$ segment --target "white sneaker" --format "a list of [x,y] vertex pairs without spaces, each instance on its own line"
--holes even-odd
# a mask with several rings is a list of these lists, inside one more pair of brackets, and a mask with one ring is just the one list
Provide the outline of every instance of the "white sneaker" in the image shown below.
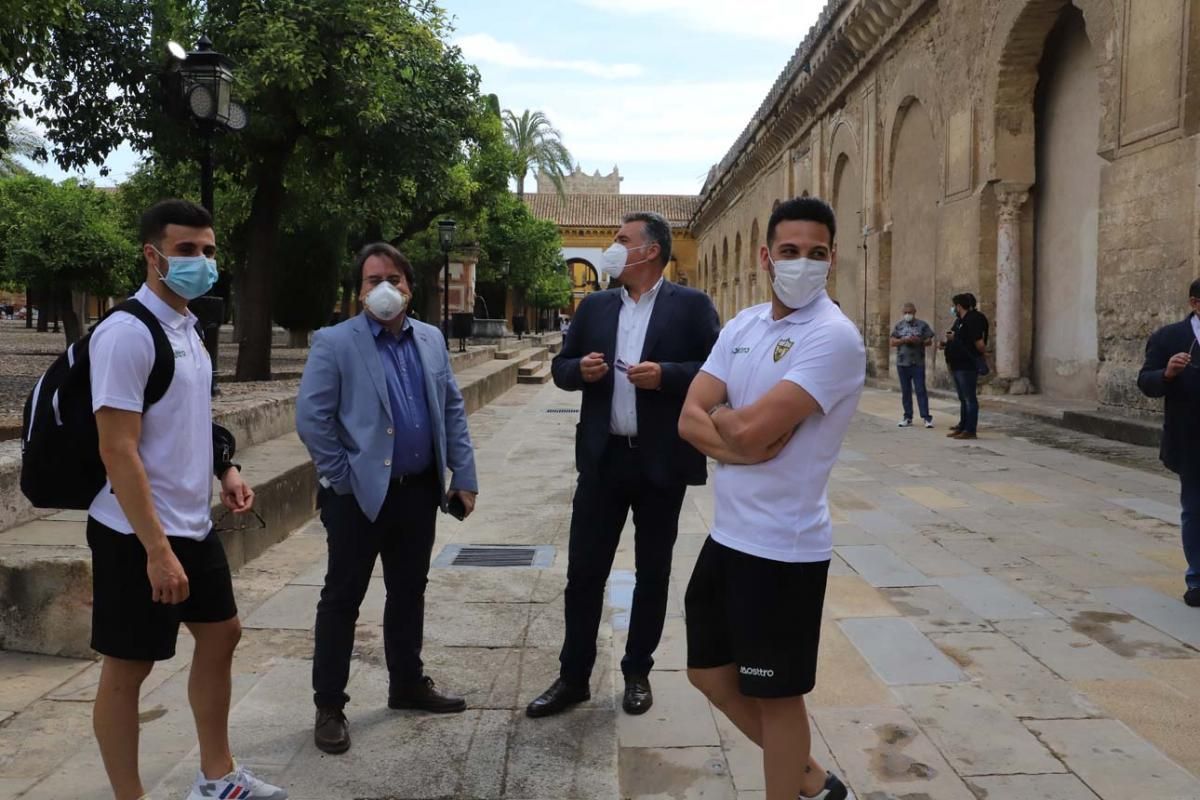
[[897,427],[903,428],[912,426],[912,421],[909,419],[903,419],[898,423]]
[[926,419],[923,426],[927,429],[931,429],[935,427],[934,426],[932,419]]
[[218,800],[287,800],[288,796],[287,791],[258,779],[243,767],[238,766],[235,761],[235,770],[221,779],[209,780],[200,773],[186,800],[209,800],[214,798]]

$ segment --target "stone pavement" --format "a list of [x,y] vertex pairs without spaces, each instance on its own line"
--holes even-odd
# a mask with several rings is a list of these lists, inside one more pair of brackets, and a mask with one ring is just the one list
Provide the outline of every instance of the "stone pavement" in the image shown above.
[[[897,429],[899,398],[886,392],[867,391],[829,488],[837,527],[817,689],[811,697],[817,758],[843,774],[861,800],[1193,800],[1200,797],[1200,611],[1183,607],[1176,488],[1145,449],[1047,432],[1043,425],[985,413],[981,439],[968,443],[944,439],[951,404],[934,400],[937,430]],[[388,711],[381,639],[382,581],[377,578],[362,611],[349,709],[355,746],[343,757],[325,757],[311,746],[310,634],[323,566],[321,528],[315,522],[241,570],[235,579],[246,632],[235,663],[233,740],[241,761],[288,785],[293,798],[587,798],[763,798],[758,753],[686,682],[682,595],[711,516],[711,489],[692,489],[683,513],[667,628],[653,677],[656,706],[642,718],[621,715],[613,666],[622,649],[633,573],[632,537],[626,536],[610,585],[611,624],[604,625],[592,702],[560,718],[527,720],[522,706],[553,680],[560,637],[569,501],[574,481],[571,444],[578,398],[547,386],[520,386],[471,416],[484,490],[478,513],[463,524],[442,518],[437,546],[472,544],[552,545],[554,562],[542,569],[436,567],[431,572],[426,629],[428,671],[441,685],[467,693],[470,711],[443,718]],[[89,717],[97,667],[90,663],[0,652],[0,798],[105,798]],[[186,694],[187,637],[176,659],[156,669],[145,689],[142,745],[144,774],[157,799],[183,797],[197,763]]]

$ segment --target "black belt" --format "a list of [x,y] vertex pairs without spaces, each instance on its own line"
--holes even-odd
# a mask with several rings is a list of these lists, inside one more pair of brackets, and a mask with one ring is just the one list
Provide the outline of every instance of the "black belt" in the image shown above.
[[614,444],[618,444],[629,449],[637,449],[639,446],[639,437],[635,436],[627,436],[614,434],[610,434],[610,442]]
[[411,473],[398,476],[393,476],[390,481],[392,485],[409,485],[420,482],[428,481],[436,479],[436,472],[432,467],[419,473]]

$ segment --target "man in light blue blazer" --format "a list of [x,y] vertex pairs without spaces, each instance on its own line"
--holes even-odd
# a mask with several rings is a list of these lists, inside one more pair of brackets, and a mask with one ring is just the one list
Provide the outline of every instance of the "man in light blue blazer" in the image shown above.
[[314,335],[297,400],[297,432],[312,456],[319,477],[318,506],[327,533],[328,567],[317,611],[313,673],[316,747],[330,754],[343,753],[350,747],[349,727],[344,712],[355,625],[377,556],[382,558],[386,595],[383,630],[389,681],[388,706],[444,713],[465,710],[465,700],[439,692],[424,671],[421,656],[425,589],[439,508],[462,519],[473,511],[478,490],[474,458],[463,399],[452,372],[444,339],[438,328],[407,317],[414,276],[408,260],[390,244],[378,243],[365,246],[356,261],[364,313]]

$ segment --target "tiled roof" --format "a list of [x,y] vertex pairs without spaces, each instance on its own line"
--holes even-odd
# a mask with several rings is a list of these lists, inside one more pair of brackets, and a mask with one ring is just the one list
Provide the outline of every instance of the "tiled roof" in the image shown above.
[[557,193],[524,194],[524,202],[535,216],[553,221],[560,226],[599,227],[619,227],[623,216],[628,213],[638,211],[651,211],[663,215],[674,228],[685,228],[698,207],[699,197],[692,195],[598,194],[567,194],[560,197]]

